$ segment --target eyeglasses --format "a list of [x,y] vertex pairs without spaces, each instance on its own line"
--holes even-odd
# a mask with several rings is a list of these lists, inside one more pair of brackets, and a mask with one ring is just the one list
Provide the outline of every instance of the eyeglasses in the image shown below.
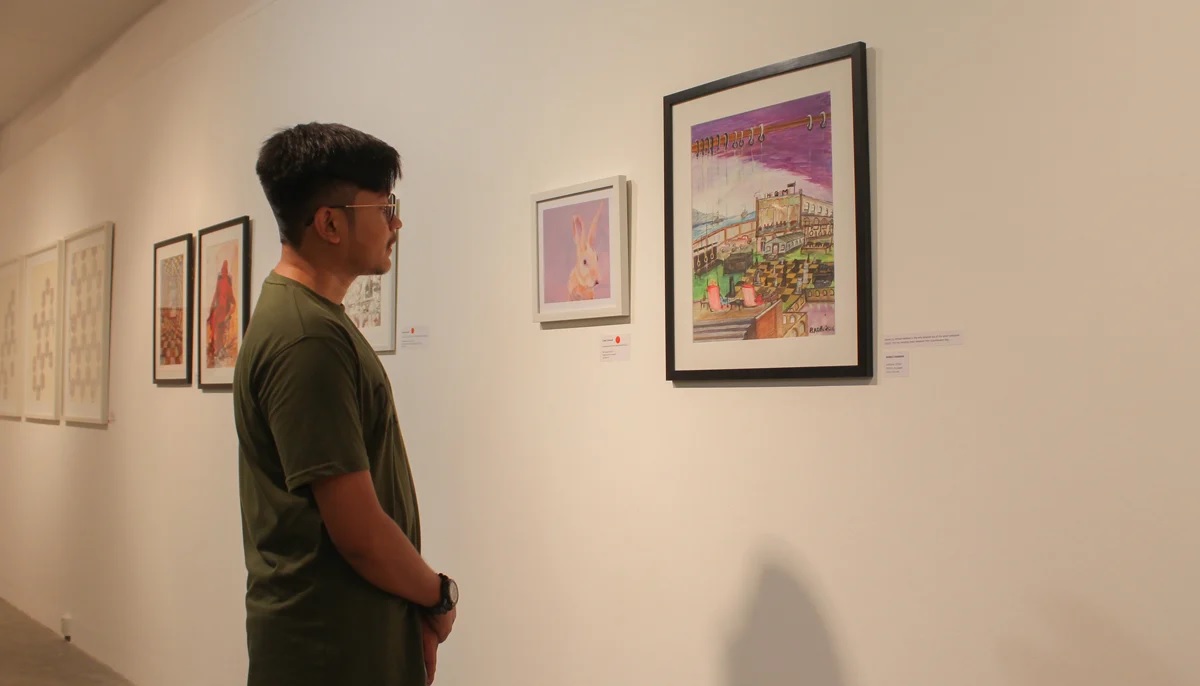
[[331,208],[355,208],[378,207],[386,208],[385,213],[386,218],[390,221],[399,215],[399,205],[397,197],[394,193],[388,196],[388,202],[383,204],[338,205],[328,206]]

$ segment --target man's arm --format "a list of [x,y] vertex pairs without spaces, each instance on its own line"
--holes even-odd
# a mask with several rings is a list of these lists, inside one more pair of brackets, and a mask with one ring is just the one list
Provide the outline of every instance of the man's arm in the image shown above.
[[337,549],[353,568],[369,582],[382,589],[424,607],[436,605],[441,597],[441,579],[423,559],[404,533],[380,507],[369,472],[359,471],[325,478],[313,482],[312,489],[322,518]]
[[[359,362],[350,343],[337,336],[311,335],[280,351],[260,374],[261,401],[278,449],[287,489],[291,491],[308,486],[312,491],[321,517],[338,552],[365,579],[380,589],[425,607],[437,604],[441,595],[441,578],[427,565],[406,535],[381,508],[368,470],[370,465],[362,433],[357,384]],[[428,621],[442,641],[449,634],[454,612],[450,616],[428,617]]]

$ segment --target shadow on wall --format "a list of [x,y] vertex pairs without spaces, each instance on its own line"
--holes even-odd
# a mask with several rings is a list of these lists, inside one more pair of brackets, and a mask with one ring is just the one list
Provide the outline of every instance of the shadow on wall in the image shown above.
[[739,624],[735,626],[728,651],[725,683],[730,686],[845,686],[832,638],[821,612],[811,593],[782,562],[775,560],[764,563],[751,603]]
[[1006,640],[998,650],[999,664],[1009,682],[1030,686],[1189,686],[1196,684],[1200,673],[1182,676],[1174,671],[1140,641],[1135,630],[1121,627],[1119,622],[1080,601],[1058,598],[1041,604],[1035,619],[1044,621],[1045,633],[1041,636]]

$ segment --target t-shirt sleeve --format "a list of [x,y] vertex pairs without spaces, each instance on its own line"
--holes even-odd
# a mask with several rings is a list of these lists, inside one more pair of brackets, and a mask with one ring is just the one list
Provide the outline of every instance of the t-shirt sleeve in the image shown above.
[[270,366],[261,394],[264,412],[277,447],[287,488],[292,491],[319,478],[369,469],[361,422],[358,363],[351,344],[332,337],[309,337],[301,340],[279,353]]

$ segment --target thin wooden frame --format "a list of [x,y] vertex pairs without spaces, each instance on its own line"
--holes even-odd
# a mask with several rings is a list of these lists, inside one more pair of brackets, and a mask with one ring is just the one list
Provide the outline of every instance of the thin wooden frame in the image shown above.
[[532,231],[533,321],[538,322],[591,319],[629,316],[630,307],[628,183],[625,176],[618,175],[531,195]]
[[[664,97],[666,375],[672,381],[809,378],[868,378],[874,375],[866,46],[859,42],[730,76]],[[834,280],[834,251],[844,259],[836,263],[838,280]]]
[[198,367],[198,387],[202,389],[232,389],[234,367],[250,317],[249,288],[251,236],[249,216],[241,216],[198,231],[197,259],[196,356]]
[[0,264],[0,417],[21,418],[26,363],[23,356],[25,331],[24,313],[25,309],[24,294],[24,261],[19,258]]
[[23,274],[25,342],[22,355],[24,368],[22,415],[27,419],[49,421],[61,420],[62,319],[63,281],[63,242],[60,240],[25,256]]
[[[193,382],[195,270],[195,237],[191,234],[183,234],[155,243],[153,253],[154,264],[153,271],[152,378],[154,384],[164,386],[190,386]],[[164,302],[164,296],[168,296],[173,302]]]

